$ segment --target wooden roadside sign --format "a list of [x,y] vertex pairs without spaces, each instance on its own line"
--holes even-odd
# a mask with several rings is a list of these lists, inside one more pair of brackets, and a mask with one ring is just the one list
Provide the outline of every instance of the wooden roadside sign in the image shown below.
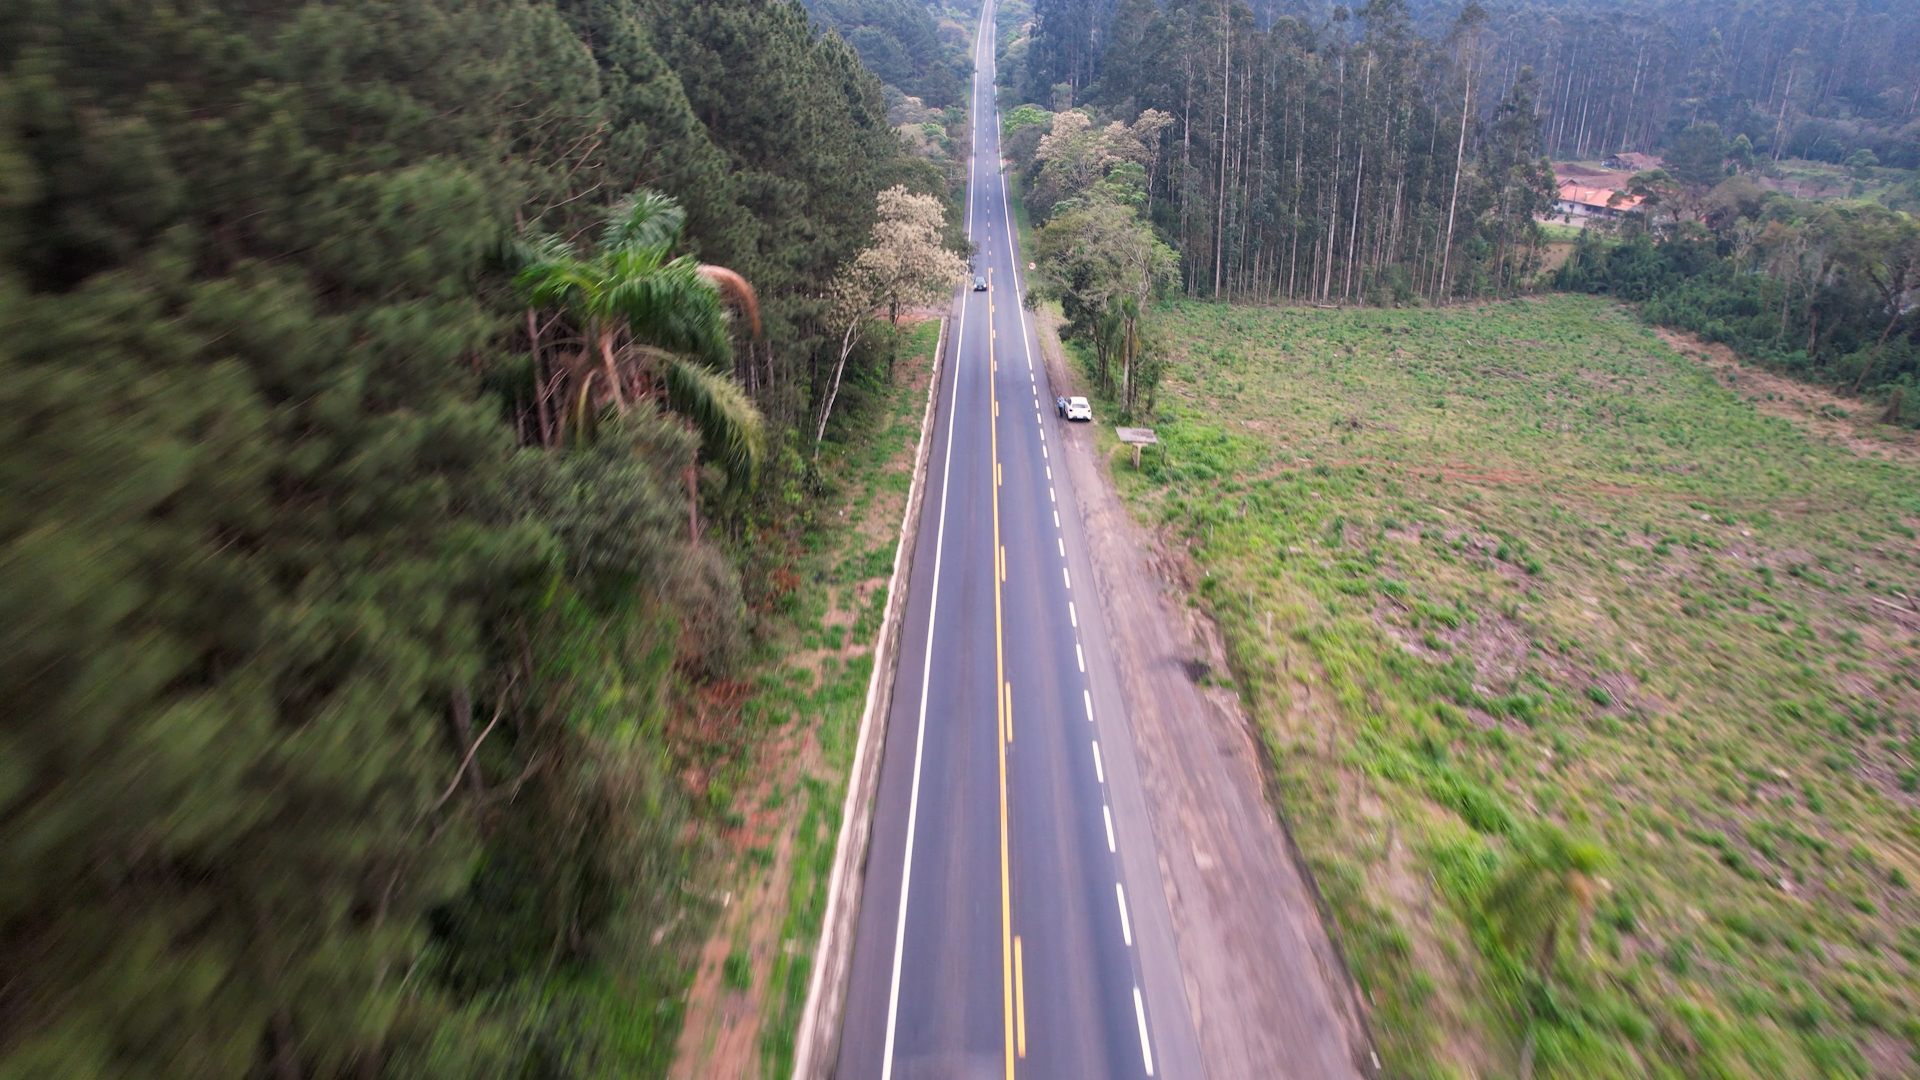
[[1134,467],[1138,471],[1141,461],[1141,447],[1160,444],[1155,431],[1149,428],[1117,427],[1116,434],[1120,441],[1131,446]]

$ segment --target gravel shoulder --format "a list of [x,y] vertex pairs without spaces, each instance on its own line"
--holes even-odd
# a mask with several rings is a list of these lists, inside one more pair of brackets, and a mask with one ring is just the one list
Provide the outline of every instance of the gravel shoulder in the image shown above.
[[[1376,1076],[1359,1001],[1265,789],[1266,766],[1252,727],[1233,692],[1196,685],[1200,672],[1225,669],[1216,635],[1182,603],[1177,566],[1126,512],[1100,454],[1093,427],[1062,424],[1064,446],[1134,743],[1191,1015],[1206,1075],[1217,1080],[1245,1077],[1353,1078]],[[1065,362],[1052,318],[1035,316],[1053,395],[1082,393]]]

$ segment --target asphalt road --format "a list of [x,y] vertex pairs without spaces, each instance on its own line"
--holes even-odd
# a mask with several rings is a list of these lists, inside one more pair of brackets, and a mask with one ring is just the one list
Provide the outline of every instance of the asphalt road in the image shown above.
[[973,94],[976,134],[967,205],[967,231],[979,249],[974,268],[991,286],[958,297],[938,404],[925,507],[913,564],[835,1075],[846,1080],[1199,1077],[1199,1059],[1136,765],[1060,445],[1061,426],[1029,315],[1023,310],[1024,274],[1002,174],[993,90],[993,3],[983,10]]

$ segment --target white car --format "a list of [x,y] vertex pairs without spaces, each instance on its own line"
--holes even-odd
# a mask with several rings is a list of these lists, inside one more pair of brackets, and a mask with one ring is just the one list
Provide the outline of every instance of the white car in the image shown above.
[[1089,401],[1084,397],[1070,397],[1067,401],[1062,415],[1069,421],[1091,421],[1093,416]]

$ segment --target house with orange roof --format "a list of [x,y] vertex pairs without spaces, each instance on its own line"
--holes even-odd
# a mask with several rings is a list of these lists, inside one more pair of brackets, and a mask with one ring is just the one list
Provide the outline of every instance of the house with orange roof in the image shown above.
[[1569,218],[1592,218],[1617,219],[1638,212],[1645,198],[1606,188],[1584,185],[1572,180],[1562,180],[1559,184],[1559,193],[1554,212]]

